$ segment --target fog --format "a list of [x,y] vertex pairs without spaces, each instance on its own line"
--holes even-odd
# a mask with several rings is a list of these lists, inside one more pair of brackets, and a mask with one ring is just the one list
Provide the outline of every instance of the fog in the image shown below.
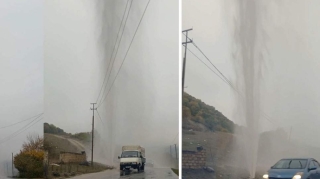
[[[319,148],[320,144],[310,138],[317,138],[317,130],[319,114],[317,112],[320,106],[317,91],[319,91],[319,59],[320,54],[316,48],[319,44],[319,11],[315,8],[319,6],[319,1],[206,1],[200,3],[190,0],[183,2],[183,29],[194,27],[190,36],[220,70],[231,80],[233,85],[241,92],[242,96],[232,90],[190,54],[187,59],[186,91],[192,95],[215,107],[231,120],[240,125],[247,126],[246,130],[251,133],[250,139],[245,133],[240,134],[230,161],[236,166],[247,162],[246,168],[251,174],[251,178],[254,177],[256,168],[260,172],[264,172],[277,161],[284,157],[313,157],[319,161],[320,157]],[[269,137],[260,137],[261,132],[272,130]],[[273,130],[282,127],[284,133],[279,134]]]
[[[130,49],[122,66],[121,65],[148,0],[128,2],[127,11],[131,5],[130,11],[117,54],[115,58],[110,58],[117,39],[117,35],[127,1],[47,1],[45,8],[45,120],[71,133],[86,131],[91,131],[92,112],[90,103],[97,102],[98,109],[95,113],[95,127],[101,137],[95,139],[95,152],[94,160],[112,165],[118,162],[117,156],[121,153],[120,146],[125,145],[143,145],[146,149],[146,157],[153,160],[160,166],[167,166],[170,161],[170,145],[178,143],[179,99],[178,56],[179,43],[178,34],[178,2],[168,1],[151,1],[133,41]],[[103,83],[108,67],[110,71],[112,65],[113,66],[106,89]],[[98,98],[100,90],[102,95]]]
[[36,120],[31,119],[27,119],[43,112],[43,27],[42,20],[43,6],[42,2],[33,0],[29,1],[18,1],[4,0],[0,2],[0,22],[1,26],[0,39],[0,47],[1,51],[0,56],[0,107],[1,105],[0,114],[1,114],[0,121],[0,178],[4,178],[4,176],[11,175],[11,154],[17,154],[20,150],[24,141],[26,141],[26,136],[30,134],[34,134],[42,136],[43,126],[40,117]]

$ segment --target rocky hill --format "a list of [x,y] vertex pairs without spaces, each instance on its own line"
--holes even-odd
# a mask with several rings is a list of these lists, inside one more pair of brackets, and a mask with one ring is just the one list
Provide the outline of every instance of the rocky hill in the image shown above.
[[183,96],[182,113],[183,118],[182,125],[183,129],[187,129],[187,130],[191,129],[197,131],[209,131],[213,132],[218,131],[224,132],[233,133],[236,125],[219,111],[212,106],[206,104],[199,99],[196,98],[185,92]]

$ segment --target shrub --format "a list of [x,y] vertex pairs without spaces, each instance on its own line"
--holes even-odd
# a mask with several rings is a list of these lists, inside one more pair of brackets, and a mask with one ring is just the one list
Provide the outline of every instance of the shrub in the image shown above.
[[14,162],[15,168],[17,168],[20,174],[20,177],[33,178],[39,177],[43,177],[43,167],[44,153],[43,151],[35,150],[31,150],[29,151],[22,151],[14,157]]

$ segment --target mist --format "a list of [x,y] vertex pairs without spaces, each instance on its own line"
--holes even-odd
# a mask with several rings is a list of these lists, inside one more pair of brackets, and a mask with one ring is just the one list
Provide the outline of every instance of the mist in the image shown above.
[[[235,84],[244,96],[238,95],[238,104],[235,113],[238,117],[234,120],[245,122],[246,129],[241,131],[242,139],[235,142],[238,147],[233,150],[239,155],[246,154],[239,161],[246,161],[250,178],[254,178],[257,173],[262,174],[280,159],[287,157],[310,157],[319,160],[320,155],[319,148],[319,143],[311,142],[310,136],[318,131],[314,126],[317,122],[317,96],[315,92],[319,87],[316,83],[319,71],[312,70],[320,64],[316,59],[320,54],[312,47],[317,45],[315,39],[319,38],[319,34],[309,33],[318,30],[317,22],[320,16],[313,7],[319,2],[313,1],[296,2],[282,1],[255,2],[251,1],[234,2],[236,14],[233,19],[234,28],[235,50],[233,54],[234,64],[237,73]],[[263,132],[272,130],[267,134]]]
[[[233,177],[238,177],[243,174],[247,177],[258,177],[266,172],[274,164],[283,157],[312,157],[319,161],[320,157],[319,149],[320,144],[311,139],[317,139],[318,113],[319,105],[318,98],[319,84],[319,53],[316,49],[319,44],[319,21],[320,15],[316,7],[319,7],[319,1],[205,1],[201,3],[191,0],[187,0],[182,3],[183,10],[182,29],[193,28],[189,35],[205,53],[208,57],[232,83],[239,93],[233,90],[189,53],[187,57],[185,91],[219,110],[232,121],[241,126],[240,129],[236,129],[233,142],[233,152],[228,156],[224,156],[229,160],[224,166],[234,166]],[[190,45],[192,52],[197,50]]]
[[[126,58],[119,72],[120,67],[148,1],[129,1],[127,8],[131,7],[127,21],[120,44],[118,38],[119,51],[110,58],[117,39],[117,35],[123,14],[128,1],[62,1],[46,2],[45,45],[45,108],[46,122],[51,123],[69,132],[91,131],[92,112],[90,103],[97,102],[95,114],[95,128],[100,137],[95,139],[94,160],[109,165],[115,165],[118,161],[117,156],[121,154],[121,145],[141,145],[146,148],[146,159],[151,159],[160,166],[166,166],[170,161],[170,145],[178,143],[179,105],[179,70],[178,51],[179,47],[178,30],[178,2],[168,1],[151,1],[142,21]],[[105,90],[103,83],[105,76],[112,67],[108,84]],[[101,96],[97,99],[102,88]]]
[[[5,0],[0,2],[0,20],[1,26],[0,39],[0,46],[1,50],[0,57],[0,112],[1,116],[0,121],[0,178],[4,178],[9,175],[12,175],[11,169],[12,163],[12,155],[19,153],[23,143],[27,140],[26,135],[43,135],[43,127],[40,118],[34,121],[27,119],[38,114],[43,113],[43,56],[43,33],[42,22],[43,4],[39,1],[15,1]],[[17,170],[14,170],[14,175],[18,174]]]

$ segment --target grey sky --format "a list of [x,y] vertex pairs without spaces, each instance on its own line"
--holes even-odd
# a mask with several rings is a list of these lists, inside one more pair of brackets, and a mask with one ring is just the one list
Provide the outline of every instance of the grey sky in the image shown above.
[[[4,0],[0,2],[0,22],[1,26],[0,39],[0,47],[1,51],[0,56],[0,107],[1,105],[0,114],[0,128],[23,120],[31,117],[43,112],[43,21],[43,5],[42,1],[30,0],[16,1]],[[41,121],[31,127],[10,140],[4,142],[0,142],[0,173],[5,175],[3,165],[5,161],[11,161],[11,153],[18,153],[28,134],[38,134],[42,136],[43,126]],[[1,140],[28,124],[31,120],[0,130]]]
[[[262,125],[264,130],[282,126],[288,131],[291,125],[293,128],[293,138],[306,139],[316,133],[318,124],[320,102],[318,93],[320,86],[316,83],[320,81],[319,60],[320,54],[317,48],[319,45],[320,15],[318,11],[319,1],[267,1],[262,3],[261,13],[263,22],[259,28],[264,30],[268,37],[265,43],[268,49],[269,53],[265,58],[265,64],[264,79],[262,83],[262,110],[272,118],[274,124],[271,124],[264,119]],[[235,46],[233,37],[234,29],[234,19],[236,19],[235,9],[236,9],[235,1],[213,1],[205,0],[200,2],[192,0],[184,0],[182,3],[183,14],[182,19],[182,29],[193,27],[190,36],[220,70],[232,81],[236,80],[234,69],[232,54],[235,50]],[[186,80],[186,91],[192,95],[215,107],[230,119],[238,123],[240,123],[235,112],[235,98],[229,87],[197,60],[193,57],[191,53],[188,53]],[[303,136],[299,131],[304,130]],[[195,48],[190,49],[196,52]]]
[[[114,151],[115,146],[129,144],[154,145],[165,146],[165,150],[169,150],[169,144],[178,143],[179,105],[179,73],[178,10],[178,1],[151,1],[127,57],[117,78],[107,98],[98,110],[103,122],[103,124],[95,113],[96,128],[103,137],[102,145],[107,149],[103,152],[104,157],[117,156],[119,151]],[[122,15],[127,1],[77,1],[46,1],[45,42],[45,117],[47,122],[52,123],[71,133],[91,130],[92,111],[89,110],[91,102],[95,102],[101,87],[106,71],[107,64],[115,42]],[[144,9],[148,1],[133,1],[131,10],[111,75],[106,94],[114,80]]]
[[[192,32],[190,30],[189,35],[194,41],[223,73],[229,78],[234,79],[234,73],[232,68],[231,53],[231,39],[230,35],[231,31],[227,26],[226,18],[223,9],[224,6],[223,1],[213,1],[205,0],[200,3],[193,0],[184,0],[182,3],[182,29],[194,28]],[[186,78],[185,83],[186,88],[185,91],[207,103],[215,107],[230,119],[232,120],[233,116],[232,116],[234,104],[233,95],[229,87],[196,58],[189,52],[187,52]],[[205,58],[201,56],[193,45],[189,44],[190,49],[205,62]],[[182,36],[184,42],[186,37]]]

